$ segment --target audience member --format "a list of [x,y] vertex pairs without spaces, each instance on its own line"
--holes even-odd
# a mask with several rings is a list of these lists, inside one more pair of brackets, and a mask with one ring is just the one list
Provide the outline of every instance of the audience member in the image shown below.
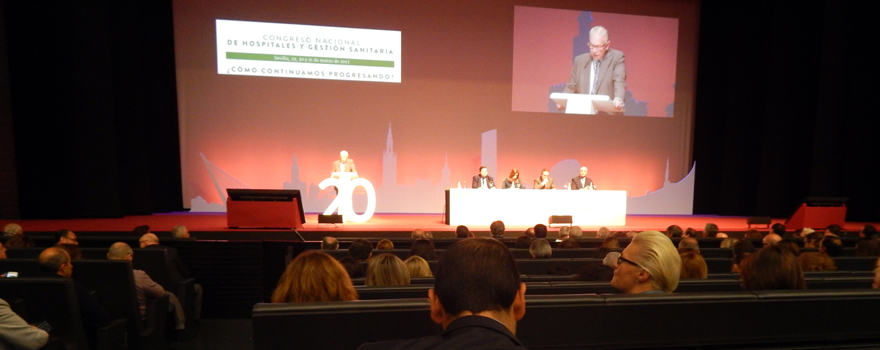
[[719,231],[719,229],[717,225],[713,223],[707,223],[704,228],[703,233],[703,237],[712,238],[716,238],[716,236]]
[[704,258],[698,252],[692,251],[687,251],[680,254],[681,260],[681,268],[680,279],[706,279],[708,274],[708,268]]
[[778,245],[770,245],[759,250],[748,258],[742,261],[740,265],[740,274],[743,287],[748,291],[794,289],[805,289],[806,285],[804,276],[797,258],[792,252]]
[[[176,295],[166,291],[163,287],[150,278],[148,274],[142,270],[136,269],[132,269],[136,291],[141,317],[145,317],[146,313],[146,304],[149,299],[153,299],[161,297],[167,294],[169,297],[169,309],[174,311],[176,325],[176,329],[180,330],[185,328],[185,313]],[[106,257],[110,260],[133,261],[133,250],[129,245],[123,242],[117,242],[111,245]]]
[[414,278],[433,277],[433,275],[429,265],[427,261],[421,257],[417,255],[413,255],[406,259],[404,262],[410,274],[410,278]]
[[437,260],[436,250],[433,241],[425,239],[420,239],[413,242],[410,251],[410,256],[419,256],[428,261],[432,261]]
[[45,331],[29,324],[12,310],[8,302],[0,298],[0,349],[40,349],[47,343],[49,334]]
[[735,273],[739,273],[741,272],[741,268],[740,267],[743,261],[749,258],[753,253],[754,252],[745,252],[734,256],[731,267],[731,272]]
[[376,250],[392,250],[394,249],[394,245],[392,241],[387,239],[383,239],[378,242],[376,246]]
[[753,253],[755,250],[754,246],[751,241],[747,240],[741,240],[732,245],[732,254],[734,257],[741,254],[746,253]]
[[875,289],[880,289],[880,259],[878,259],[875,270],[874,271],[875,276],[874,277],[874,281],[872,287]]
[[601,238],[603,239],[608,237],[611,235],[610,230],[606,227],[600,227],[597,231],[597,238]]
[[348,250],[351,257],[358,261],[366,261],[370,259],[372,255],[373,246],[368,240],[361,238],[354,240],[349,246]]
[[552,250],[549,243],[546,239],[538,238],[533,241],[529,248],[529,251],[533,259],[551,258],[552,254]]
[[540,224],[538,224],[534,226],[535,236],[535,238],[546,238],[547,236],[547,229],[546,225]]
[[844,250],[842,241],[839,237],[831,236],[827,237],[823,236],[819,242],[818,247],[818,252],[826,254],[830,257],[834,257],[841,256]]
[[806,252],[798,256],[799,264],[804,272],[813,271],[833,271],[837,269],[834,262],[828,255],[817,252]]
[[6,249],[3,243],[1,241],[0,244],[0,259],[7,259],[6,250]]
[[19,224],[15,223],[10,223],[4,226],[4,228],[3,233],[4,231],[4,236],[10,236],[19,235],[23,234],[23,230],[21,226]]
[[411,236],[412,239],[421,239],[425,238],[425,233],[423,229],[417,228],[412,231]]
[[515,249],[528,249],[533,241],[533,238],[524,234],[518,237],[515,244]]
[[578,281],[604,281],[611,282],[614,272],[614,268],[598,262],[591,262],[582,266],[573,277],[573,280]]
[[535,234],[534,227],[530,227],[524,231],[524,235],[534,238],[535,238]]
[[675,247],[668,237],[658,231],[645,231],[633,238],[630,244],[626,247],[618,258],[611,286],[628,294],[658,292],[672,293],[678,285],[681,268],[681,259]]
[[699,237],[696,232],[695,229],[689,227],[684,231],[683,236],[684,237]]
[[[179,257],[177,249],[172,247],[167,247],[159,243],[158,237],[154,234],[149,232],[142,235],[139,240],[139,244],[142,249],[155,249],[164,250],[167,252],[170,264],[174,267],[174,272],[176,272],[176,276],[172,275],[172,281],[169,283],[176,284],[192,277],[187,267]],[[193,320],[200,320],[203,292],[203,287],[198,283],[194,283],[194,311]],[[146,228],[148,231],[148,226],[145,225],[135,228],[135,231],[139,232]]]
[[579,226],[571,226],[569,232],[570,237],[575,238],[579,238],[583,236],[583,231],[581,227]]
[[461,238],[459,239],[473,237],[473,235],[470,230],[466,226],[462,225],[460,225],[456,227],[456,238]]
[[797,243],[793,239],[789,238],[785,238],[780,241],[775,245],[777,245],[792,252],[797,257],[800,253],[800,249]]
[[758,239],[762,238],[762,236],[760,232],[751,228],[744,233],[744,238],[749,239]]
[[719,232],[717,232],[715,238],[724,239],[726,239],[730,237],[725,233]]
[[56,247],[65,250],[71,258],[73,260],[78,260],[83,258],[82,252],[78,245],[74,244],[59,243],[54,246]]
[[804,248],[819,248],[821,244],[821,240],[826,236],[821,232],[816,232],[814,231],[804,235]]
[[830,234],[829,233],[834,235],[840,237],[844,236],[845,233],[843,229],[839,225],[835,224],[831,224],[826,227],[826,235]]
[[570,238],[570,227],[566,226],[561,226],[558,232],[558,237],[556,241],[556,242],[560,242],[566,239]]
[[698,241],[694,238],[690,237],[685,237],[687,238],[683,238],[679,241],[678,250],[680,254],[689,251],[693,251],[699,253],[700,249]]
[[134,236],[142,236],[148,233],[150,233],[150,227],[147,225],[141,225],[136,227],[135,227],[132,232]]
[[676,225],[672,225],[668,226],[666,230],[666,235],[671,238],[675,238],[682,237],[683,233],[683,232],[680,226]]
[[361,345],[360,350],[417,348],[422,349],[526,349],[515,337],[516,323],[525,315],[525,284],[520,282],[520,277],[514,260],[506,246],[496,240],[482,238],[472,238],[453,243],[439,259],[435,276],[435,287],[428,292],[431,319],[443,327],[444,333],[411,340],[399,340]]
[[72,231],[65,229],[59,229],[55,234],[55,243],[72,244],[77,245],[78,243],[76,234]]
[[720,248],[732,248],[735,243],[739,241],[739,239],[737,238],[730,238],[728,237],[723,240],[720,245]]
[[612,236],[608,237],[606,237],[603,242],[602,247],[612,249],[619,249],[620,245],[618,239]]
[[762,242],[764,247],[767,247],[779,243],[782,239],[783,238],[779,235],[774,233],[769,233],[763,238]]
[[173,238],[183,239],[186,238],[190,238],[190,235],[188,229],[183,225],[179,225],[172,227],[171,232]]
[[776,223],[771,226],[771,232],[776,234],[781,237],[785,237],[786,227],[784,224],[780,223]]
[[339,261],[347,272],[351,279],[360,278],[365,278],[365,273],[363,267],[359,261],[350,256],[340,259]]
[[358,300],[358,296],[352,284],[350,277],[342,265],[325,252],[315,250],[301,253],[289,264],[279,280],[276,288],[271,297],[272,303],[290,303]]
[[569,238],[564,240],[557,245],[557,249],[576,249],[580,248],[580,246],[578,242],[574,239],[573,238]]
[[34,241],[26,234],[22,234],[20,235],[15,235],[11,237],[6,241],[5,246],[8,248],[25,248],[34,247],[35,245]]
[[339,247],[339,242],[337,238],[329,236],[327,236],[323,238],[321,246],[321,250],[337,250]]
[[[94,341],[98,329],[109,324],[111,317],[100,305],[83,284],[73,281],[80,315],[90,341]],[[73,272],[73,266],[70,256],[62,249],[55,247],[51,247],[42,251],[38,258],[39,265],[44,277],[61,278],[70,279]]]
[[855,248],[855,256],[860,257],[880,256],[880,238],[866,238],[864,239],[860,239]]
[[626,232],[625,237],[630,238],[634,237],[639,234],[639,232],[634,230],[633,230]]
[[503,239],[503,235],[505,230],[505,226],[503,222],[499,220],[492,222],[490,226],[490,230],[492,238],[499,239],[499,240]]
[[877,231],[874,225],[866,225],[860,230],[859,235],[859,237],[864,238],[872,238],[879,233]]
[[410,279],[409,270],[400,258],[393,254],[385,253],[372,258],[367,267],[365,283],[366,286],[387,286],[410,285]]

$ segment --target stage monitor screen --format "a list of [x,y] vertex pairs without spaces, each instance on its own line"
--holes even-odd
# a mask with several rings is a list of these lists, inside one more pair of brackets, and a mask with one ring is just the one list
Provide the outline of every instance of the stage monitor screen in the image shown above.
[[[499,186],[516,168],[527,189],[547,168],[559,191],[567,188],[582,166],[599,190],[627,191],[627,214],[691,214],[695,173],[691,151],[699,7],[698,0],[664,1],[640,0],[629,1],[497,0],[478,1],[340,0],[321,2],[203,0],[174,1],[174,24],[184,206],[196,212],[225,211],[226,188],[300,189],[306,213],[323,213],[337,196],[333,185],[320,184],[332,175],[344,149],[353,163],[358,182],[369,181],[375,193],[358,184],[353,193],[354,210],[361,213],[373,192],[376,213],[443,213],[445,189],[470,186],[483,165]],[[608,35],[591,42],[590,31],[601,26]],[[605,53],[594,66],[591,53]]]

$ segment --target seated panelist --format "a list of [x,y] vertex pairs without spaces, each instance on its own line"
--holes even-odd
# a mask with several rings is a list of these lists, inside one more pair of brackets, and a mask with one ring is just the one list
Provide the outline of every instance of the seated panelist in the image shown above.
[[519,173],[517,168],[513,168],[510,172],[508,178],[505,178],[502,185],[502,189],[523,189],[525,188],[522,183],[520,179]]
[[474,176],[472,182],[472,188],[477,189],[477,188],[484,189],[494,189],[495,187],[494,181],[492,177],[488,175],[488,170],[486,166],[481,166],[479,170],[479,174]]
[[579,176],[574,178],[571,180],[570,189],[573,190],[595,190],[596,186],[590,178],[586,176],[588,171],[587,167],[581,167],[579,170]]
[[540,177],[534,180],[534,189],[554,189],[556,188],[553,182],[553,180],[549,175],[549,170],[546,168],[544,168]]

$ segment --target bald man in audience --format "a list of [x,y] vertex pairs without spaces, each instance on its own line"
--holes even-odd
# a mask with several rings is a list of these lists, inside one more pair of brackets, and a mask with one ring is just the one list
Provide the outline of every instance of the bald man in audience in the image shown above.
[[[85,286],[74,281],[74,284],[80,315],[83,321],[83,325],[90,340],[94,341],[97,333],[97,329],[108,325],[111,320],[110,316],[100,305],[91,294]],[[73,272],[73,265],[70,257],[66,251],[59,248],[54,247],[43,250],[38,258],[39,264],[43,277],[71,279]]]
[[323,250],[337,250],[339,246],[339,240],[334,237],[328,236],[323,238],[321,246],[322,251]]
[[425,238],[425,232],[421,229],[416,229],[411,232],[411,238],[416,239],[421,239]]
[[681,239],[678,246],[678,250],[680,254],[686,252],[691,251],[699,253],[700,249],[698,241],[694,238],[690,237],[685,238]]
[[[191,278],[190,272],[179,258],[177,250],[172,247],[167,247],[159,244],[159,239],[154,233],[145,233],[139,240],[140,247],[144,249],[166,249],[169,259],[175,268],[179,276],[173,276],[180,279],[180,281],[171,281],[175,284],[186,279]],[[195,296],[195,302],[194,300],[195,312],[194,319],[196,320],[200,319],[200,316],[203,290],[201,285],[197,283],[194,284]]]
[[[147,273],[142,270],[137,269],[133,269],[134,280],[140,312],[143,318],[146,314],[146,304],[149,299],[153,299],[161,297],[167,294],[169,297],[169,309],[175,311],[176,329],[184,329],[185,323],[185,315],[183,310],[177,297],[172,293],[165,291],[163,287],[151,279]],[[133,257],[133,250],[129,245],[123,242],[115,242],[110,248],[107,254],[108,260],[132,261]]]
[[774,245],[778,243],[783,239],[780,235],[774,233],[770,233],[764,237],[762,242],[764,247],[768,247]]

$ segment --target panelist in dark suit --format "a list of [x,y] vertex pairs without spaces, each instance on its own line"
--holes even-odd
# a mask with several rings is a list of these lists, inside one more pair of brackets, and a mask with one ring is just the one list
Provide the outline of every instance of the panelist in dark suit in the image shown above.
[[575,190],[595,190],[596,186],[589,177],[586,176],[588,172],[587,167],[581,167],[579,170],[579,176],[574,178],[571,180],[570,189]]
[[549,177],[549,170],[546,168],[542,169],[542,174],[539,178],[534,180],[534,184],[533,189],[554,189],[556,188],[553,182],[553,179]]
[[608,32],[604,27],[596,26],[591,29],[589,35],[589,52],[575,57],[569,81],[564,90],[567,93],[574,93],[600,95],[607,95],[612,99],[615,109],[623,111],[626,88],[626,73],[623,52],[610,48],[610,42]]
[[340,159],[333,162],[332,172],[349,172],[354,173],[352,178],[357,178],[357,173],[353,159],[348,158],[349,155],[347,151],[344,150],[340,152]]
[[494,189],[495,187],[494,181],[492,177],[488,175],[488,169],[484,166],[480,166],[479,174],[474,176],[472,182],[472,188]]
[[507,189],[511,188],[516,189],[523,189],[525,188],[520,179],[519,173],[517,168],[513,168],[510,173],[508,178],[505,178],[502,185],[502,189]]

